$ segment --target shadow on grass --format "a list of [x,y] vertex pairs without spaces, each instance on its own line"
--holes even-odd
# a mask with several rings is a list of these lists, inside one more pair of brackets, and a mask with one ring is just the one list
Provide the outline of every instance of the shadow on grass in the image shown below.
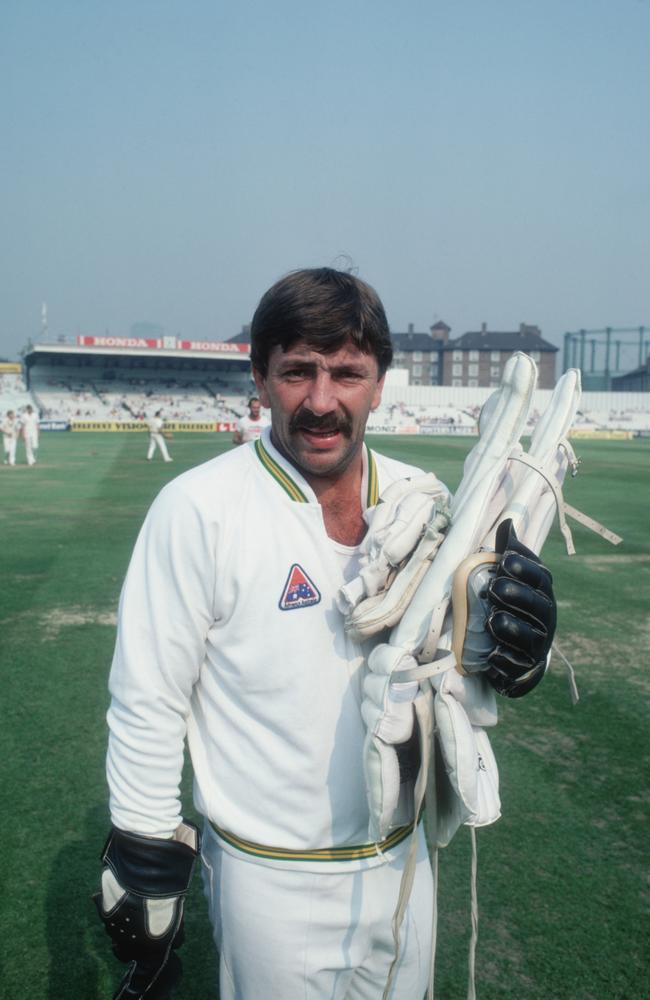
[[107,833],[105,808],[97,806],[87,812],[85,825],[78,836],[68,841],[55,855],[48,879],[46,901],[46,941],[49,954],[49,967],[47,1000],[64,1000],[69,997],[82,997],[86,1000],[103,1000],[113,994],[107,986],[109,973],[107,967],[110,960],[110,943],[98,918],[92,895],[99,885],[100,869],[99,856]]

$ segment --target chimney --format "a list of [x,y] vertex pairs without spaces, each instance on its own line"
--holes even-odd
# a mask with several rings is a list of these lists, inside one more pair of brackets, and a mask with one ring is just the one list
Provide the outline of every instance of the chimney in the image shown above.
[[434,341],[438,341],[444,343],[448,343],[450,329],[446,324],[439,322],[429,327],[431,337]]
[[409,323],[408,325],[408,329],[407,331],[409,335],[412,335],[414,332],[414,325],[413,323]]
[[487,326],[486,322],[482,322],[481,327],[481,336],[484,337],[487,335]]

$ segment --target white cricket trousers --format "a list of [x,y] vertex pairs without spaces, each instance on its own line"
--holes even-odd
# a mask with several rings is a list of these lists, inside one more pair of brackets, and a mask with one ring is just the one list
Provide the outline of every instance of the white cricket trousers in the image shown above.
[[5,464],[15,465],[16,452],[17,448],[17,441],[15,437],[4,437],[3,441],[5,456]]
[[[398,858],[377,867],[340,874],[272,868],[223,851],[210,827],[206,826],[202,847],[204,884],[217,948],[220,954],[219,975],[220,1000],[381,1000],[394,953],[391,924],[408,844],[403,845]],[[422,1000],[428,987],[432,944],[433,880],[423,830],[420,823],[417,867],[412,894],[401,930],[401,956],[390,997],[394,1000]]]
[[28,435],[25,439],[26,458],[28,465],[34,465],[36,461],[35,452],[38,447],[38,439]]
[[155,452],[157,446],[162,454],[164,461],[171,461],[170,455],[169,455],[165,440],[162,434],[155,433],[150,435],[149,445],[147,455],[147,460],[151,460]]

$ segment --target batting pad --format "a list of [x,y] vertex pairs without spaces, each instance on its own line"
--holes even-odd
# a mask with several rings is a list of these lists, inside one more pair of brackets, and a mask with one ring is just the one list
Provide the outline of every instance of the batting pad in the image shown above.
[[[408,654],[419,660],[429,634],[433,608],[438,629],[443,627],[444,613],[449,601],[454,570],[465,556],[476,548],[485,529],[481,516],[492,494],[501,486],[509,456],[524,430],[536,380],[536,365],[528,356],[518,353],[506,363],[502,385],[488,400],[479,425],[480,437],[465,462],[463,480],[451,504],[449,529],[436,546],[435,557],[429,562],[414,594],[391,633],[389,642],[376,647],[368,665],[362,712],[366,720],[372,720],[364,741],[364,765],[370,813],[369,836],[378,841],[392,825],[391,807],[399,800],[399,768],[388,764],[388,758],[395,753],[394,747],[378,738],[390,698],[391,684],[418,680],[422,698],[432,699],[431,675],[442,674],[456,662],[448,652],[451,644],[438,643],[439,652],[427,649],[426,663],[410,669],[403,667]],[[356,630],[364,608],[363,602],[354,610],[351,625]],[[429,757],[432,744],[424,744],[420,738],[421,758]],[[391,663],[399,666],[399,672],[385,669]],[[396,605],[401,602],[402,593],[398,588]],[[381,666],[381,672],[374,676],[374,665]],[[377,619],[376,608],[372,607],[370,617]],[[414,816],[421,806],[415,803]]]
[[490,509],[491,498],[500,491],[507,493],[508,461],[525,428],[537,376],[536,364],[526,355],[517,352],[506,364],[501,387],[486,401],[479,424],[479,440],[469,453],[464,465],[463,479],[450,505],[451,525],[413,600],[391,634],[390,643],[419,653],[426,638],[432,609],[450,597],[454,571],[464,558],[479,547],[486,529],[484,512]]
[[[518,353],[507,363],[500,388],[486,401],[479,423],[479,440],[466,459],[462,481],[451,505],[451,525],[407,610],[391,632],[389,644],[413,653],[420,666],[400,671],[400,680],[418,677],[421,690],[414,704],[421,750],[421,770],[415,785],[414,812],[417,816],[427,794],[426,820],[430,839],[437,848],[448,844],[461,824],[480,826],[490,824],[500,817],[498,769],[485,729],[497,723],[495,692],[480,675],[465,677],[453,669],[458,659],[451,650],[452,611],[450,605],[453,582],[459,566],[472,554],[485,547],[486,535],[497,526],[519,489],[520,498],[529,469],[513,474],[512,457],[522,450],[519,441],[524,430],[537,378],[537,368],[530,357]],[[388,997],[399,953],[399,933],[410,891],[412,862],[409,856],[393,924],[395,956],[383,998]],[[544,423],[552,428],[538,434],[538,441],[545,443],[552,435],[557,452],[559,427],[572,419],[571,407],[553,403],[554,416]],[[386,822],[386,810],[371,817],[371,830],[379,818]],[[433,959],[428,996],[433,997]],[[429,678],[420,677],[429,664]],[[544,524],[548,518],[545,511],[539,521]],[[367,752],[373,752],[367,739]]]
[[[421,750],[420,771],[415,782],[414,815],[420,815],[426,790],[426,820],[429,840],[436,848],[448,845],[461,823],[472,828],[492,824],[500,815],[498,768],[485,730],[498,722],[494,690],[481,673],[463,674],[461,659],[468,622],[468,585],[473,574],[492,570],[498,558],[494,551],[498,526],[510,518],[521,542],[539,555],[557,511],[568,554],[575,552],[565,513],[616,545],[622,538],[563,502],[562,484],[569,468],[575,476],[578,464],[567,437],[581,398],[580,372],[571,369],[558,381],[549,405],[535,426],[528,453],[519,444],[536,379],[536,368],[531,359],[518,354],[511,369],[506,368],[501,388],[486,402],[479,424],[480,439],[466,460],[462,481],[451,506],[451,525],[407,610],[392,630],[388,645],[402,650],[400,681],[418,680],[419,692],[413,703]],[[414,847],[411,843],[393,922],[395,954],[382,1000],[388,1000],[400,949],[400,929],[408,902],[414,867]],[[472,932],[470,947],[468,996],[475,997],[474,966],[478,912],[476,896],[476,843],[473,829]],[[428,1000],[434,1000],[435,919]],[[405,657],[410,652],[419,665],[404,669]],[[474,628],[482,628],[477,612]],[[385,808],[381,817],[385,825],[387,818]]]

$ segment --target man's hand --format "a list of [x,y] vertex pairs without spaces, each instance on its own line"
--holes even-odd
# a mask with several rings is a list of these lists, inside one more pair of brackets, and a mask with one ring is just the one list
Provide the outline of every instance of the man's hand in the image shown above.
[[94,898],[100,916],[111,939],[113,952],[120,961],[131,964],[115,995],[113,1000],[169,1000],[172,988],[180,978],[183,966],[174,951],[183,943],[183,906],[200,843],[199,832],[193,824],[182,822],[171,840],[147,837],[113,828],[102,853],[102,859],[105,865],[102,875],[102,890]]
[[532,690],[544,676],[556,628],[556,604],[553,592],[551,574],[536,555],[518,540],[512,522],[509,518],[498,527],[495,549],[502,554],[497,570],[487,588],[488,609],[487,630],[496,642],[496,647],[488,654],[486,676],[498,693],[513,698],[520,697]]

